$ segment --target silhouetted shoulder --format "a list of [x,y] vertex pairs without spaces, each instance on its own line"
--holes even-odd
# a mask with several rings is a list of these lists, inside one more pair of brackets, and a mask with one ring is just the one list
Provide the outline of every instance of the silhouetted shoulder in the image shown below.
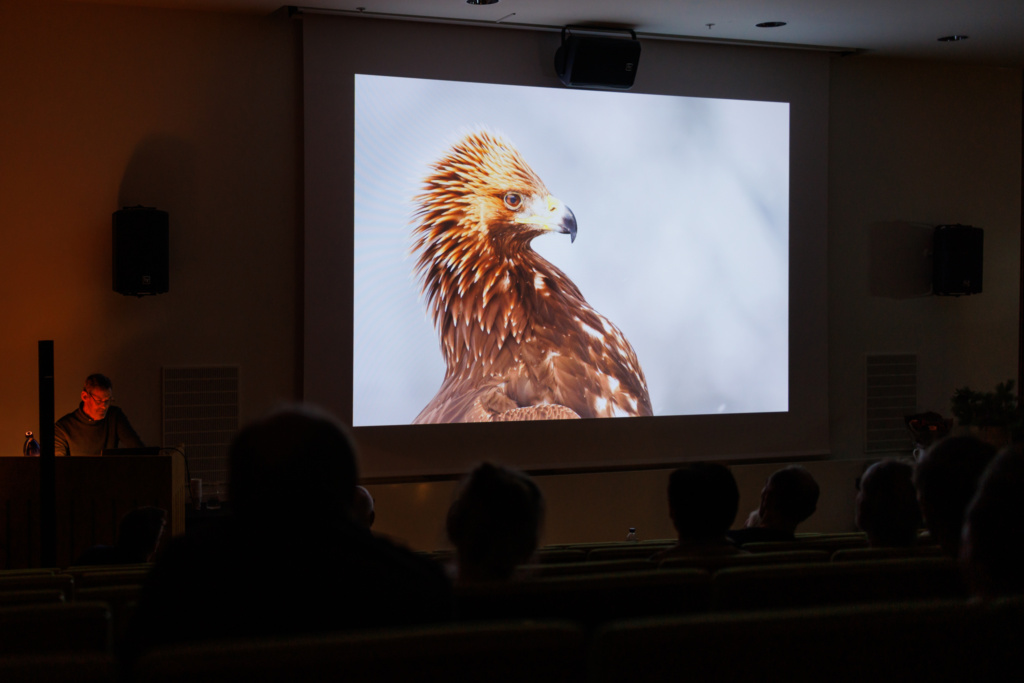
[[135,653],[160,644],[228,638],[319,633],[359,628],[393,627],[447,620],[452,617],[451,584],[440,567],[391,542],[356,528],[294,530],[281,534],[272,529],[255,529],[231,519],[172,540],[157,562],[140,596],[130,648]]

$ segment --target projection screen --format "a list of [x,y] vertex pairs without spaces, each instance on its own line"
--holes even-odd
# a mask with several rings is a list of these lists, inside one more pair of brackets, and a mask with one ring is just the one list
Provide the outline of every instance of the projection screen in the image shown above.
[[[556,33],[305,15],[303,21],[305,157],[305,258],[304,397],[335,411],[356,428],[365,476],[381,479],[455,475],[485,457],[537,472],[660,466],[688,460],[810,456],[827,454],[825,243],[827,108],[827,58],[817,53],[646,41],[634,90],[628,93],[563,88],[550,62],[559,41]],[[603,329],[566,318],[592,335],[618,331],[642,368],[651,416],[498,423],[412,424],[441,389],[446,372],[442,330],[432,308],[416,236],[431,192],[427,180],[452,150],[482,135],[511,147],[545,192],[572,210],[575,234],[538,234],[529,246],[563,277],[552,285],[576,288],[603,322]],[[610,398],[590,392],[587,405],[605,406]],[[481,52],[501,58],[466,60],[464,55]],[[470,168],[459,182],[489,174]],[[575,354],[567,345],[553,355]],[[515,289],[533,287],[525,278]]]

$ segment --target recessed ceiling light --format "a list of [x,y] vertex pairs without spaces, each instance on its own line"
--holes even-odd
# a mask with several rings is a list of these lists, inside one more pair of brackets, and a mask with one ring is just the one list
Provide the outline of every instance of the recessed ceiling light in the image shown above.
[[787,22],[775,21],[769,21],[756,24],[756,27],[767,28],[773,28],[785,26]]
[[476,5],[488,5],[495,4],[500,0],[466,0],[467,4]]
[[950,36],[939,37],[937,41],[944,42],[953,42],[967,40],[968,36],[960,34],[948,35]]

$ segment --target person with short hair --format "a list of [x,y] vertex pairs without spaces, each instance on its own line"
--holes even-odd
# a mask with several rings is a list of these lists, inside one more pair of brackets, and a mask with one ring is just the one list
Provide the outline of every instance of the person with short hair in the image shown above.
[[819,485],[807,469],[799,465],[792,465],[776,471],[767,480],[762,490],[759,509],[749,516],[745,528],[731,531],[727,535],[739,545],[753,542],[794,541],[796,528],[815,512],[820,493]]
[[1020,444],[1004,447],[990,463],[980,478],[976,493],[965,514],[960,559],[973,594],[981,598],[994,598],[1003,596],[1024,594],[1024,525],[1021,513],[1021,494],[1024,490],[1024,452]]
[[938,441],[929,448],[917,463],[914,474],[914,483],[923,520],[931,535],[949,557],[958,558],[965,511],[976,492],[979,477],[997,453],[994,447],[972,436],[953,436]]
[[354,495],[352,515],[357,525],[367,529],[371,528],[375,520],[375,505],[373,497],[365,487],[361,486],[356,486]]
[[139,598],[127,653],[131,657],[154,646],[188,641],[306,635],[353,629],[407,626],[451,619],[453,612],[451,585],[440,566],[357,525],[351,515],[358,475],[355,446],[346,427],[334,417],[309,406],[289,406],[247,425],[235,436],[229,449],[231,515],[199,526],[171,540],[155,563]]
[[137,448],[145,445],[131,425],[127,417],[119,407],[112,404],[112,382],[106,375],[92,374],[86,378],[81,395],[81,402],[76,410],[63,416],[55,423],[54,440],[55,456],[100,455],[103,450],[113,448]]
[[855,524],[866,534],[869,547],[909,547],[915,545],[922,520],[913,483],[913,467],[910,463],[893,459],[887,459],[870,465],[860,478],[855,504]]
[[726,466],[716,463],[694,463],[671,472],[668,487],[668,502],[670,515],[678,536],[677,545],[654,555],[651,559],[657,561],[673,557],[744,554],[725,534],[734,521],[738,510],[739,490],[732,472]]
[[456,565],[457,579],[463,583],[479,581],[506,580],[512,578],[517,567],[530,559],[537,548],[544,512],[543,496],[533,480],[525,474],[509,467],[484,462],[474,468],[460,483],[457,495],[448,512],[446,522],[447,535],[456,549]]

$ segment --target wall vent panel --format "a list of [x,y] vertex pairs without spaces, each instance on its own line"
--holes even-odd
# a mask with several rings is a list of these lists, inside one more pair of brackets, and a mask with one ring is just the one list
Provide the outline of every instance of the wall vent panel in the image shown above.
[[917,413],[917,354],[879,354],[867,356],[866,371],[866,452],[875,455],[910,455],[913,447],[913,438],[905,423],[905,416]]
[[220,497],[225,496],[228,477],[228,449],[232,438],[239,428],[239,369],[236,365],[215,367],[162,368],[163,403],[163,443],[169,447],[183,445],[189,476],[202,479],[205,493],[219,490]]

